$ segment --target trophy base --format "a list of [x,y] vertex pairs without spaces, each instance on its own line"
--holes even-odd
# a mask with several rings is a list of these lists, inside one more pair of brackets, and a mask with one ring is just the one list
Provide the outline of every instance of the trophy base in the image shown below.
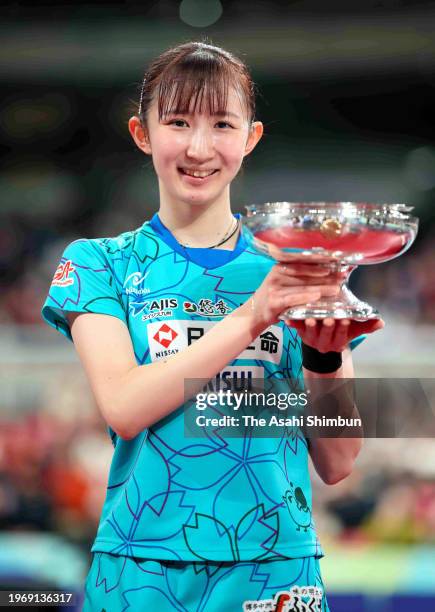
[[290,319],[299,320],[303,320],[308,318],[323,319],[327,317],[338,319],[348,318],[357,321],[364,321],[380,318],[379,311],[368,304],[360,300],[344,285],[339,295],[332,297],[325,297],[314,302],[303,305],[291,307],[281,314],[279,318],[282,320]]

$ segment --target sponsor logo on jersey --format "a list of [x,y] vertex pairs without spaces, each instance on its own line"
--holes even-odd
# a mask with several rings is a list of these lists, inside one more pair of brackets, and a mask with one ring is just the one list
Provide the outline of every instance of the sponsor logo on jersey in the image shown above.
[[155,334],[154,333],[153,339],[167,349],[179,334],[171,327],[165,323],[159,326],[159,328]]
[[255,390],[259,392],[259,380],[264,379],[264,368],[260,366],[229,366],[221,371],[203,387],[203,392],[215,392],[231,390],[231,391],[240,392],[245,390],[249,391],[253,391],[253,380],[256,380]]
[[198,302],[186,301],[183,304],[183,308],[184,312],[191,314],[193,313],[205,317],[217,317],[225,315],[233,309],[222,299],[215,302],[206,298],[201,298]]
[[144,305],[149,308],[149,311],[162,310],[170,308],[178,308],[178,302],[176,298],[162,298],[164,299],[149,301],[145,302]]
[[306,586],[293,585],[289,591],[280,591],[275,594],[273,599],[253,600],[245,600],[243,603],[243,611],[246,612],[255,610],[259,610],[273,612],[321,612],[322,606],[323,591],[322,587],[308,585]]
[[261,350],[267,351],[271,354],[277,353],[279,344],[279,340],[277,336],[271,331],[267,331],[259,336],[260,340],[260,344]]
[[75,271],[71,260],[67,260],[64,264],[61,263],[57,268],[53,278],[52,285],[64,287],[74,284],[74,277],[70,277],[70,274]]
[[150,293],[150,289],[148,288],[140,287],[150,272],[148,271],[143,274],[138,271],[132,273],[125,279],[124,286],[127,295],[131,294],[136,295],[142,295]]
[[161,318],[170,317],[174,314],[172,310],[162,310],[160,311],[153,312],[143,315],[142,317],[142,321],[145,321],[156,318]]
[[[151,359],[155,361],[185,349],[195,341],[200,339],[204,334],[217,323],[214,321],[192,320],[188,319],[178,320],[171,320],[166,323],[158,322],[148,322],[146,327]],[[278,325],[273,325],[268,328],[253,341],[252,344],[239,354],[235,359],[259,360],[279,364],[282,355],[283,347],[283,329]],[[155,336],[165,325],[177,333],[166,347]]]
[[173,312],[172,309],[178,308],[178,300],[175,298],[162,298],[159,299],[143,301],[139,299],[136,301],[132,301],[129,303],[131,315],[136,318],[140,314],[145,312],[142,317],[142,320],[147,320],[151,318],[164,317],[172,316]]
[[172,308],[178,308],[178,302],[176,298],[163,298],[163,299],[144,302],[143,307],[144,305],[143,311],[147,308],[150,311],[142,316],[142,320],[144,321],[155,318],[173,317],[173,312]]

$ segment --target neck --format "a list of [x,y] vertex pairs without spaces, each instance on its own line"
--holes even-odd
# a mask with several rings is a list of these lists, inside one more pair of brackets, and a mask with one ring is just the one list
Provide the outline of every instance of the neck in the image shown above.
[[[206,247],[214,245],[222,240],[228,232],[233,230],[235,226],[235,221],[228,201],[224,207],[221,202],[207,207],[201,205],[191,206],[167,206],[162,201],[158,213],[162,222],[174,235],[180,243],[195,247]],[[232,237],[219,248],[233,248],[237,240],[237,233]]]

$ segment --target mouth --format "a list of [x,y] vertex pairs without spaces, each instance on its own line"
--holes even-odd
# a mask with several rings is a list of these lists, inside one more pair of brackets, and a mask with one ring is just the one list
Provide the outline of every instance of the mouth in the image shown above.
[[199,183],[203,182],[215,175],[219,170],[215,169],[211,171],[194,171],[186,170],[182,168],[178,168],[178,172],[190,182]]

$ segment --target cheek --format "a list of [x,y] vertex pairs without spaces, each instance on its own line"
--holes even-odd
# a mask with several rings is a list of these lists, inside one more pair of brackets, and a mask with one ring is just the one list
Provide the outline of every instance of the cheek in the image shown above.
[[179,138],[171,138],[159,137],[155,139],[152,149],[153,164],[157,172],[165,172],[178,156],[182,148],[182,144]]
[[231,169],[233,172],[237,172],[240,168],[242,164],[243,160],[243,151],[236,151],[233,149],[228,158],[228,165]]
[[243,161],[247,137],[242,134],[236,138],[229,140],[226,142],[222,143],[223,147],[224,154],[228,164],[230,166],[238,169]]

